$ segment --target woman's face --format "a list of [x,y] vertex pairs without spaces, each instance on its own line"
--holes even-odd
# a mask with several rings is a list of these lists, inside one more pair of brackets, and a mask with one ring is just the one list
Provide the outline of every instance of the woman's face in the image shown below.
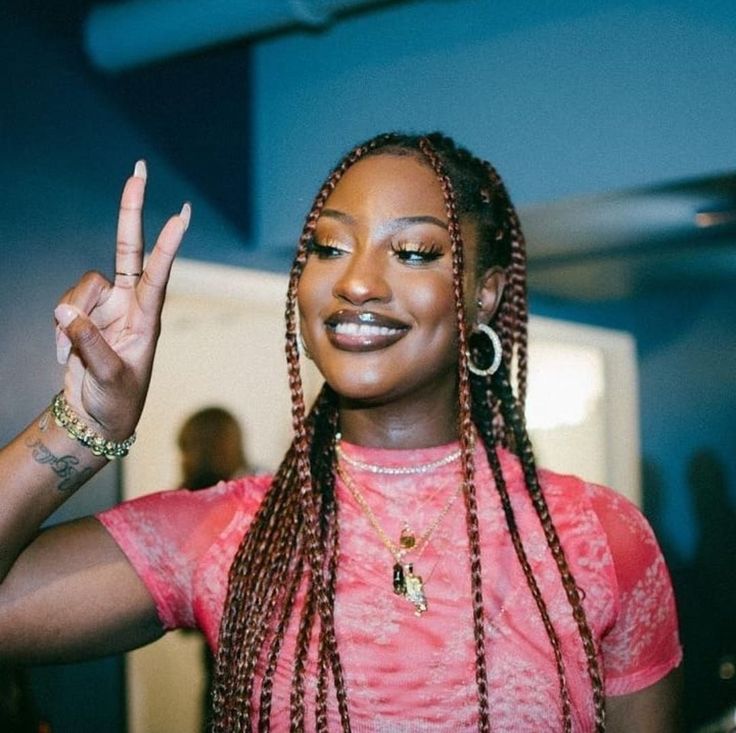
[[[433,171],[412,156],[378,155],[358,161],[346,172],[327,201],[316,226],[313,245],[299,284],[298,299],[302,336],[315,363],[331,387],[344,398],[381,404],[399,400],[452,399],[454,404],[457,354],[451,249],[443,194]],[[464,231],[467,246],[474,250],[472,231]],[[471,272],[473,257],[468,257],[467,268]]]

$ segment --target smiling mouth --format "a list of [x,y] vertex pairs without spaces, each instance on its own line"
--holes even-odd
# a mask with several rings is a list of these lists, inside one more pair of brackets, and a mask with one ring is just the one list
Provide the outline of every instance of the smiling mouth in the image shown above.
[[395,319],[371,312],[359,312],[344,310],[331,315],[325,322],[328,338],[333,345],[340,349],[348,351],[371,351],[388,347],[402,338],[409,331],[409,326]]

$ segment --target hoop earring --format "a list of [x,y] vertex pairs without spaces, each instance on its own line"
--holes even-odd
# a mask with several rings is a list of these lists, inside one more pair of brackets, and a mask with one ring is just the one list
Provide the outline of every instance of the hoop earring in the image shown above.
[[501,363],[502,357],[502,345],[499,337],[491,327],[484,323],[476,323],[471,331],[474,333],[481,333],[488,337],[491,343],[493,350],[493,358],[491,364],[485,368],[478,367],[474,362],[470,351],[466,352],[468,360],[468,368],[475,375],[483,377],[493,375],[498,369]]
[[299,337],[299,342],[302,352],[307,359],[312,360],[312,356],[307,347],[302,334],[300,332]]

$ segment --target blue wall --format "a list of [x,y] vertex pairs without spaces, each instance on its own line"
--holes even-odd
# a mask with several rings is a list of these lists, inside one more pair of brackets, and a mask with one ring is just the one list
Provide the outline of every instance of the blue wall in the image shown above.
[[[1,441],[7,439],[45,406],[60,382],[54,358],[51,312],[58,297],[80,272],[92,267],[110,273],[117,196],[122,182],[138,156],[149,160],[150,182],[146,219],[149,233],[186,199],[194,201],[194,217],[183,255],[224,262],[283,268],[319,179],[348,146],[383,129],[443,129],[498,166],[519,205],[736,168],[736,94],[736,12],[732,2],[600,2],[502,3],[477,0],[437,0],[411,3],[351,17],[324,32],[287,34],[260,41],[253,49],[254,236],[259,249],[249,254],[239,235],[88,78],[65,50],[20,21],[0,26],[0,48],[4,50],[0,126],[4,180],[0,209],[0,319]],[[685,475],[690,457],[701,446],[711,447],[726,466],[733,505],[736,480],[736,347],[734,283],[698,283],[676,290],[651,292],[624,303],[588,305],[533,299],[536,313],[625,328],[636,334],[640,351],[643,452],[657,475],[663,501],[653,521],[672,556],[685,564],[696,550],[699,532]],[[119,662],[108,660],[76,669],[75,687],[83,692],[72,702],[61,680],[46,670],[40,677],[45,703],[56,714],[57,731],[114,730],[120,719]],[[70,504],[64,515],[93,511],[116,500],[118,479],[110,468]]]
[[315,189],[315,172],[327,170],[345,150],[366,137],[388,129],[442,129],[494,163],[506,178],[518,204],[547,201],[574,194],[600,192],[734,168],[735,163],[736,95],[731,93],[736,65],[736,10],[731,2],[584,2],[575,0],[541,3],[531,0],[503,3],[478,0],[412,2],[350,19],[323,33],[282,35],[254,47],[254,61],[257,231],[263,242],[289,244]]

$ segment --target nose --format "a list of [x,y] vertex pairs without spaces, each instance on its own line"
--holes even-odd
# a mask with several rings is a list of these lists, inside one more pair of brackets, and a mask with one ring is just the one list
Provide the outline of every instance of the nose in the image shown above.
[[333,295],[338,299],[348,302],[353,305],[363,305],[372,301],[383,302],[390,300],[392,292],[387,276],[385,263],[380,252],[371,251],[366,249],[353,252],[347,259],[345,266],[333,287]]

